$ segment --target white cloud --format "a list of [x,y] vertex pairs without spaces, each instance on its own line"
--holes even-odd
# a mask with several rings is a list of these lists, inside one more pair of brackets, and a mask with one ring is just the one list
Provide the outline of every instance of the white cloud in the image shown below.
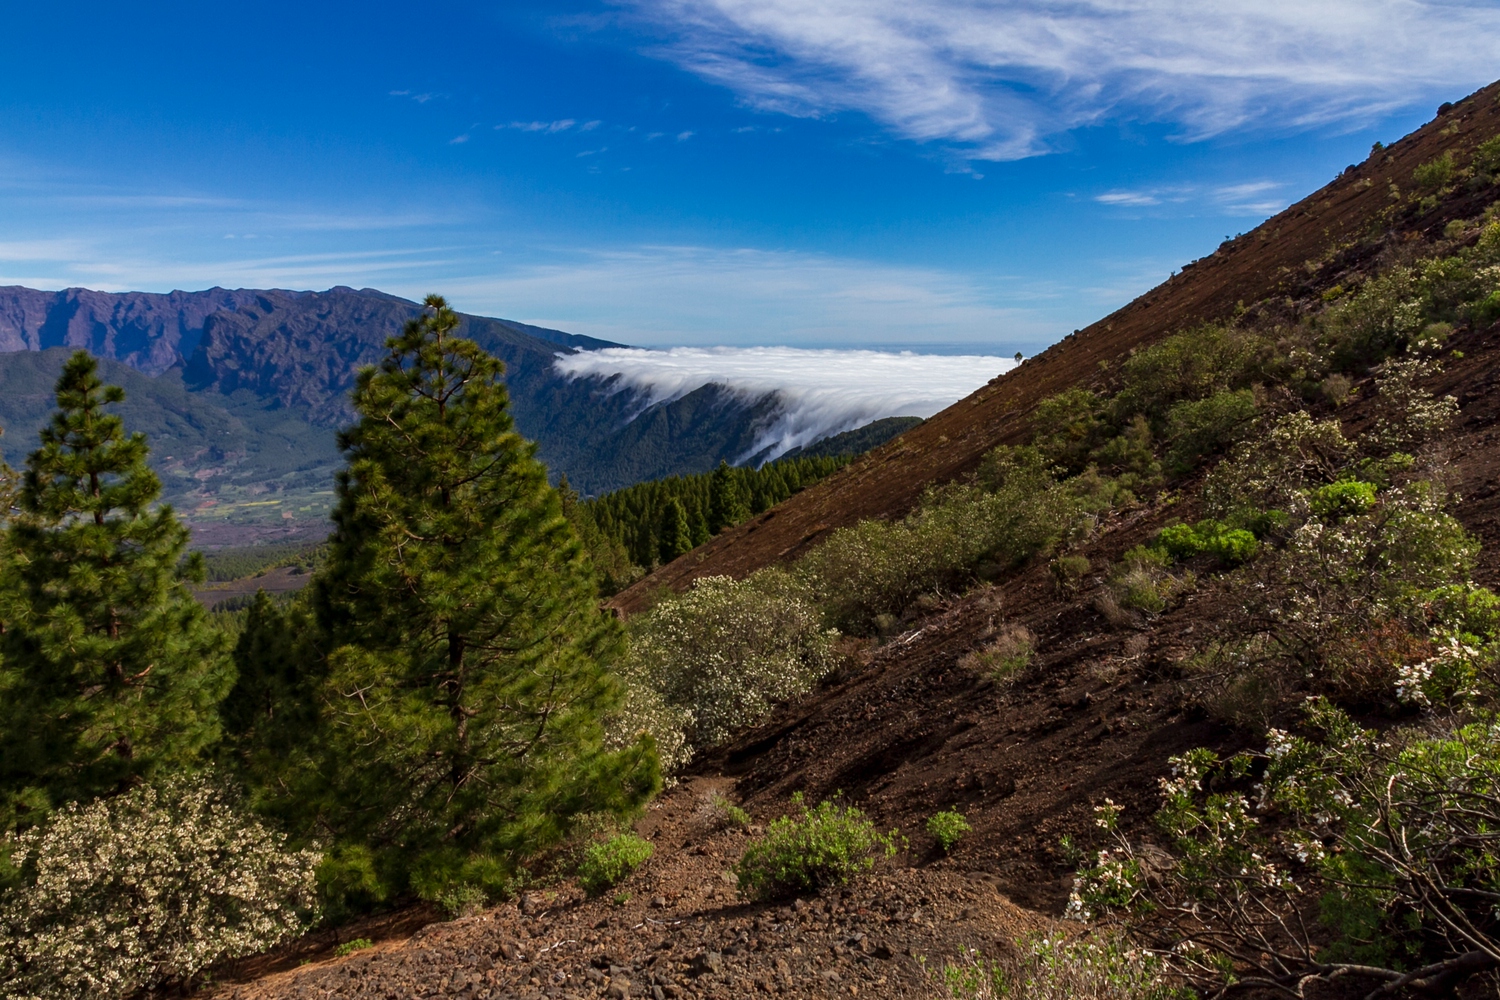
[[[576,123],[576,119],[563,119],[548,122],[540,121],[521,122],[517,121],[511,122],[507,125],[496,125],[495,129],[499,130],[508,128],[526,132],[534,132],[555,133],[570,130]],[[596,121],[585,124],[579,131],[587,131],[597,127],[601,123]]]
[[1270,196],[1277,190],[1286,187],[1281,183],[1270,181],[1257,181],[1207,188],[1188,186],[1175,186],[1136,190],[1115,190],[1094,196],[1093,201],[1112,207],[1129,208],[1145,208],[1168,204],[1194,203],[1221,215],[1266,217],[1280,211],[1288,205],[1286,198]]
[[813,117],[850,110],[866,113],[906,139],[950,143],[969,158],[1003,160],[1046,152],[1050,135],[1112,116],[1174,123],[1189,139],[1251,124],[1281,129],[1332,123],[1358,124],[1381,113],[1489,83],[1500,60],[1500,6],[1484,0],[1192,0],[896,0],[617,0],[635,10],[665,41],[654,51],[699,75],[727,86],[756,109]]
[[1133,207],[1155,206],[1161,204],[1161,198],[1157,194],[1141,191],[1113,191],[1096,196],[1095,201],[1105,205]]
[[570,377],[620,376],[621,387],[641,391],[645,407],[681,397],[707,384],[722,385],[746,397],[778,396],[776,416],[761,428],[756,443],[742,460],[771,448],[768,458],[822,438],[856,428],[883,417],[904,415],[929,417],[984,385],[989,379],[1015,366],[1011,360],[989,356],[948,356],[854,350],[804,350],[785,347],[721,348],[675,348],[670,350],[608,349],[558,357],[556,368]]

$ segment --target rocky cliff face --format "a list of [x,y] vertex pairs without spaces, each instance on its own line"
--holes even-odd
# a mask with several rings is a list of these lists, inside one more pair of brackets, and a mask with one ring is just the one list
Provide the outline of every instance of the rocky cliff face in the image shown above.
[[121,361],[147,374],[158,375],[194,354],[208,317],[218,312],[231,312],[254,300],[258,293],[252,290],[228,290],[216,287],[200,292],[140,293],[107,293],[78,287],[52,292],[16,286],[0,287],[0,352],[39,351],[54,347],[83,348],[100,357]]

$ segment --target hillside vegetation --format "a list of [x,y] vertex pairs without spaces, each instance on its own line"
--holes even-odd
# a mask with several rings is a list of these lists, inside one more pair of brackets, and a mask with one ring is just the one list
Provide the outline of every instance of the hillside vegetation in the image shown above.
[[[633,584],[612,602],[629,616],[626,714],[651,733],[679,783],[637,828],[656,848],[611,898],[593,899],[564,885],[368,958],[265,979],[245,995],[360,983],[416,989],[453,961],[493,995],[635,992],[880,996],[1153,997],[1188,988],[1209,995],[1491,996],[1495,989],[1493,810],[1498,504],[1493,424],[1500,415],[1495,149],[1500,147],[1499,87],[1487,89],[1136,302],[866,457]],[[733,861],[745,894],[715,887]]]
[[[181,528],[151,509],[143,442],[80,415],[112,399],[81,354],[59,387],[57,433],[29,462],[7,534],[2,683],[32,700],[4,721],[9,864],[0,913],[7,973],[25,994],[128,991],[192,978],[214,956],[247,955],[318,919],[319,935],[252,966],[220,966],[231,996],[832,996],[1061,998],[1494,996],[1500,985],[1500,595],[1500,451],[1500,84],[1476,95],[1149,295],[886,445],[749,519],[744,485],[776,483],[722,466],[706,481],[645,487],[592,509],[557,493],[510,424],[496,365],[437,298],[357,383],[329,555],[310,592],[285,605],[257,599],[231,648],[184,594]],[[573,525],[629,513],[638,530],[655,525],[655,570],[598,610],[592,564]],[[202,922],[156,920],[99,982],[75,960],[97,926],[69,898],[124,925],[111,901],[143,891]],[[406,940],[372,944],[379,909],[423,903],[452,918]],[[238,836],[242,896],[204,888],[202,856]],[[125,880],[73,860],[128,849],[144,860]],[[83,488],[78,455],[109,469],[107,496]],[[690,551],[696,490],[712,537]],[[32,743],[40,717],[55,748]]]
[[788,458],[758,468],[732,467],[724,462],[712,473],[661,479],[630,486],[596,498],[580,501],[565,479],[561,485],[565,512],[589,551],[606,597],[644,575],[648,570],[678,558],[720,532],[766,510],[844,466],[854,455],[836,452],[828,456]]

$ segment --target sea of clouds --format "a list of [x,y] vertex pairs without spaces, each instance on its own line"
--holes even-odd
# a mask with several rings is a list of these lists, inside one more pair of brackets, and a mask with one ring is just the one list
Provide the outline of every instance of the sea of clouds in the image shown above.
[[669,402],[708,384],[720,385],[748,399],[774,394],[779,402],[775,417],[760,430],[755,446],[740,461],[763,452],[771,459],[786,451],[891,416],[930,417],[1016,365],[1012,359],[982,355],[940,355],[864,350],[814,350],[785,347],[718,348],[683,347],[664,350],[613,348],[558,356],[555,368],[569,377],[620,376],[619,387],[641,393],[643,409]]

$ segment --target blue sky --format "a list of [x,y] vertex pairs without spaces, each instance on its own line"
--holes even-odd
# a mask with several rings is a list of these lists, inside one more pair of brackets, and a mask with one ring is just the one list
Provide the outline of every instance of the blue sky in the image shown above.
[[0,283],[151,290],[221,286],[372,286],[413,297],[440,290],[460,308],[643,345],[762,344],[1029,353],[1113,309],[1363,158],[1373,140],[1393,140],[1431,117],[1437,105],[1486,84],[1500,65],[1500,4],[1403,0],[1225,3],[1202,0],[1021,0],[621,0],[617,2],[353,4],[259,2],[11,5],[0,60]]

